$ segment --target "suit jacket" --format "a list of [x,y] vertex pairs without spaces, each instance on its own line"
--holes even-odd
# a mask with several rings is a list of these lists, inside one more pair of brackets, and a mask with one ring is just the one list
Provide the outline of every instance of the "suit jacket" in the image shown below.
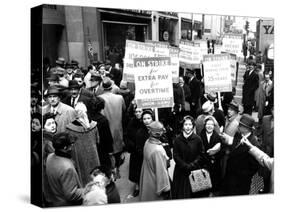
[[243,105],[252,105],[254,104],[255,92],[256,90],[259,86],[259,77],[255,70],[249,75],[249,71],[246,71],[243,77],[244,78],[243,93],[243,99],[242,101]]
[[[89,120],[93,120],[92,119],[94,115],[94,104],[95,98],[94,93],[89,90],[82,88],[81,87],[80,95],[77,101],[78,102],[83,102],[87,108],[87,113]],[[72,107],[71,104],[71,95],[69,95],[63,99],[62,102]]]

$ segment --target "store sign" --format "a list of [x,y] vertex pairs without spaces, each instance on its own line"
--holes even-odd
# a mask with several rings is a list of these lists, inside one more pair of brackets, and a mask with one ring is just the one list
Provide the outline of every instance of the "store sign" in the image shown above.
[[242,35],[229,34],[225,34],[222,41],[222,51],[234,54],[240,57],[243,57],[242,51],[243,41]]
[[151,57],[147,58],[134,58],[135,76],[135,96],[136,102],[138,107],[143,108],[159,108],[172,107],[174,103],[173,99],[173,95],[172,76],[170,65],[171,65],[171,61],[169,57]]
[[179,56],[179,58],[180,62],[190,64],[200,64],[201,62],[201,52],[200,45],[199,43],[195,43],[191,41],[185,41],[181,40],[179,44],[180,51]]
[[208,55],[204,55],[203,60],[204,70],[204,74],[205,92],[208,93],[212,91],[217,92],[230,92],[232,91],[231,66],[231,56],[228,54],[221,54],[217,55],[212,54]]
[[154,57],[155,54],[154,47],[151,43],[146,43],[135,41],[130,40],[126,40],[125,54],[124,61],[123,80],[124,80],[128,82],[134,82],[134,75],[135,71],[134,66],[134,60],[135,58]]

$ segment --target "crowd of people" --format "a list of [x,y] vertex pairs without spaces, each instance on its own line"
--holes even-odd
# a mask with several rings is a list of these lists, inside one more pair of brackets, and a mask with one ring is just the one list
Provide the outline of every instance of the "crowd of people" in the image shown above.
[[[179,82],[173,84],[174,94],[174,108],[159,108],[156,121],[154,109],[145,109],[138,107],[134,98],[134,84],[122,80],[122,69],[120,64],[113,64],[109,61],[89,65],[87,69],[79,67],[78,61],[65,62],[64,58],[58,58],[54,67],[47,63],[44,64],[43,76],[38,72],[33,73],[31,89],[31,159],[32,168],[31,178],[36,180],[38,173],[42,173],[42,181],[37,181],[37,186],[42,187],[43,194],[42,203],[45,207],[75,205],[91,205],[121,202],[119,192],[115,184],[116,179],[122,178],[119,168],[124,163],[124,152],[130,153],[129,168],[129,180],[135,185],[131,195],[142,201],[162,200],[249,194],[254,174],[258,174],[263,180],[264,185],[260,193],[273,193],[273,132],[274,128],[273,84],[268,72],[262,73],[252,57],[247,61],[244,79],[242,106],[234,100],[234,92],[224,92],[220,100],[215,92],[204,93],[203,77],[199,78],[197,69],[180,72]],[[203,168],[209,171],[213,188],[198,192],[192,192],[189,176],[192,171]],[[173,177],[168,172],[171,159],[175,162]],[[257,123],[252,116],[252,111],[257,111],[259,120]],[[32,189],[34,197],[39,196],[37,189]],[[222,104],[220,108],[219,100]]]

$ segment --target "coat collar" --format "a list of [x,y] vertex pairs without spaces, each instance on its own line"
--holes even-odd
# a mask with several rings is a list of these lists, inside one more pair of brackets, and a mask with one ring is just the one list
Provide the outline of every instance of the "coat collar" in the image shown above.
[[76,132],[82,132],[80,133],[85,132],[91,131],[94,127],[95,128],[97,124],[97,122],[93,121],[91,121],[90,126],[90,128],[86,129],[82,126],[79,126],[72,123],[69,123],[66,127],[66,128]]

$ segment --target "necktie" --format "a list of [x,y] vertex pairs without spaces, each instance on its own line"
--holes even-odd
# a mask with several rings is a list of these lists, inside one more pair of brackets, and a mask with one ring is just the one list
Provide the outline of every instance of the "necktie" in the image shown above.
[[71,103],[71,105],[74,109],[75,98],[72,98]]

